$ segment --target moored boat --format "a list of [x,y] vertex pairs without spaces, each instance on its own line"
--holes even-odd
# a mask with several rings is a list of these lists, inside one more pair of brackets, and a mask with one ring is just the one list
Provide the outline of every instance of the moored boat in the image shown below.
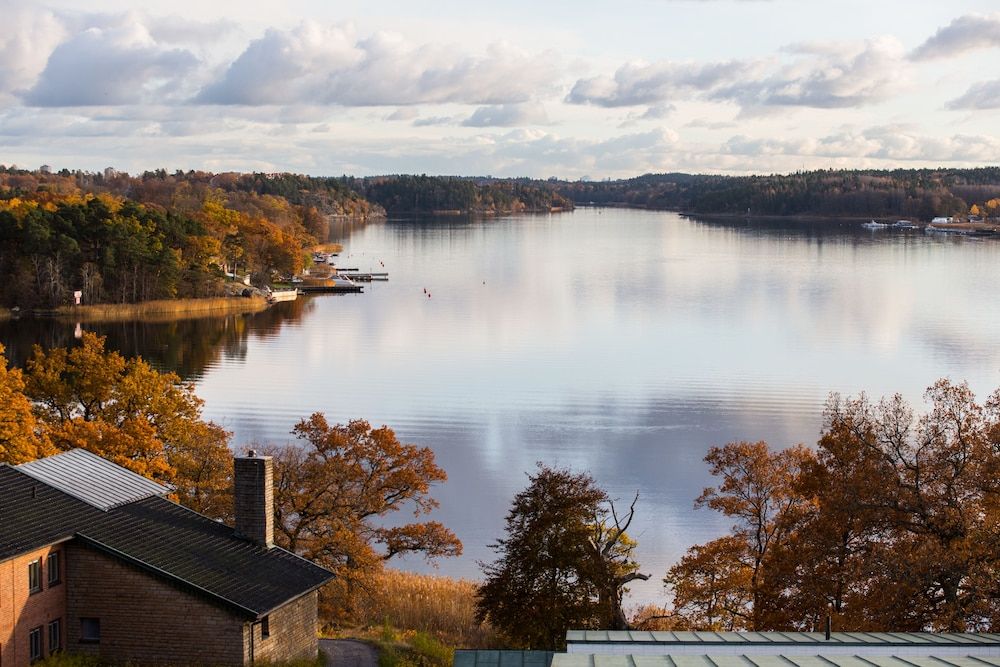
[[888,224],[884,223],[880,223],[873,220],[869,221],[871,222],[863,223],[861,226],[866,229],[873,230],[888,228]]

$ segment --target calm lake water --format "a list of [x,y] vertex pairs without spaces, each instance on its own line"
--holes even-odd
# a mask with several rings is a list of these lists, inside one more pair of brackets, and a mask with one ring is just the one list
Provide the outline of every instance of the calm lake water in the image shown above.
[[[108,336],[112,346],[195,380],[207,416],[234,432],[233,445],[288,440],[294,422],[316,410],[339,422],[358,417],[394,427],[404,441],[431,446],[450,479],[433,492],[442,505],[434,516],[455,530],[466,546],[463,557],[440,562],[440,573],[478,577],[477,560],[489,560],[512,495],[523,487],[536,461],[587,471],[624,503],[640,492],[634,532],[641,563],[654,580],[634,589],[633,601],[662,600],[660,578],[689,545],[717,537],[729,524],[709,511],[694,511],[692,501],[711,480],[702,459],[708,447],[737,439],[766,440],[777,447],[816,440],[827,393],[900,393],[918,403],[924,388],[942,375],[967,380],[981,396],[1000,385],[1000,292],[997,288],[1000,243],[934,237],[912,232],[865,232],[858,225],[696,221],[668,213],[584,208],[573,213],[480,220],[394,221],[336,229],[345,246],[340,265],[391,272],[391,282],[367,285],[364,294],[303,298],[260,314],[157,324],[84,325]],[[72,340],[74,326],[24,321],[0,324],[0,337],[14,360],[22,359],[31,343],[64,344]],[[431,567],[415,559],[401,565],[426,572]]]

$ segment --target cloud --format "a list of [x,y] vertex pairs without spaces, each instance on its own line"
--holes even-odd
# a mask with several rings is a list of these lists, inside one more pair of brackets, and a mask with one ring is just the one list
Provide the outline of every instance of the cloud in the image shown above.
[[745,111],[769,107],[847,108],[865,106],[883,101],[895,94],[908,79],[902,46],[895,38],[881,37],[854,44],[834,43],[803,43],[786,47],[784,59],[691,63],[663,62],[654,64],[630,63],[619,68],[612,77],[601,76],[578,80],[565,100],[570,103],[612,107],[665,104],[684,98],[736,103]]
[[187,50],[165,48],[156,42],[144,25],[130,17],[123,17],[118,23],[102,27],[90,27],[64,41],[54,49],[34,86],[24,96],[24,101],[30,106],[83,106],[136,104],[146,101],[162,102],[171,99],[183,85],[186,76],[198,63],[198,59]]
[[457,125],[461,120],[461,118],[457,116],[428,116],[430,117],[417,118],[413,120],[412,125],[415,127],[423,127],[440,126]]
[[616,107],[665,104],[677,97],[687,96],[692,93],[709,91],[727,83],[732,83],[751,75],[760,65],[754,62],[728,61],[715,63],[671,62],[651,63],[637,62],[627,63],[619,68],[612,77],[600,76],[578,80],[566,98],[567,102],[575,104],[590,104],[605,107]]
[[419,114],[417,109],[410,107],[403,107],[397,109],[384,117],[384,120],[391,121],[409,121],[418,118]]
[[892,36],[872,39],[856,45],[818,43],[792,45],[785,50],[796,59],[761,79],[748,79],[713,90],[708,96],[712,100],[737,102],[744,110],[775,106],[795,106],[827,109],[860,107],[878,103],[889,99],[908,83],[908,75],[902,45]]
[[957,110],[977,110],[1000,109],[1000,79],[975,83],[961,96],[951,101],[946,105],[948,109]]
[[782,139],[764,138],[753,138],[742,135],[731,137],[722,148],[722,152],[733,155],[760,156],[786,155],[804,157],[844,158],[859,159],[865,158],[896,161],[945,162],[969,163],[991,161],[1000,151],[1000,138],[983,135],[955,135],[948,137],[934,137],[921,134],[912,127],[900,125],[882,125],[859,130],[851,128],[817,138]]
[[542,104],[509,104],[480,107],[470,116],[463,121],[462,125],[470,127],[515,127],[529,125],[542,125],[550,123],[547,114]]
[[987,15],[977,14],[965,15],[955,19],[947,26],[941,28],[910,54],[913,60],[927,60],[953,57],[972,50],[1000,47],[1000,13]]
[[529,54],[504,43],[490,44],[483,55],[470,55],[454,48],[429,44],[415,45],[396,35],[380,32],[359,40],[350,28],[321,26],[310,20],[291,30],[268,30],[262,38],[253,41],[219,78],[204,88],[195,98],[199,103],[266,105],[306,101],[347,106],[396,106],[453,103],[494,105],[526,102],[552,89],[559,74],[556,56],[551,53]]
[[51,11],[37,7],[20,5],[13,2],[0,2],[0,7],[4,15],[4,28],[0,33],[0,94],[8,94],[31,85],[43,70],[50,54],[57,44],[65,38],[67,31],[62,21]]

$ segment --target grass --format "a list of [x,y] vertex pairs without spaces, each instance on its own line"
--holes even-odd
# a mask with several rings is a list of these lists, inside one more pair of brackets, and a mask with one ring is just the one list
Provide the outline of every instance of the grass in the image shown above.
[[409,640],[420,635],[438,640],[447,645],[464,648],[477,648],[495,645],[496,635],[488,625],[477,623],[475,619],[475,602],[476,582],[440,576],[418,574],[386,569],[372,588],[376,592],[369,598],[362,601],[355,620],[364,633],[382,627],[398,628]]
[[336,243],[325,243],[321,244],[318,244],[312,247],[312,252],[333,253],[339,253],[343,251],[343,247],[342,244]]
[[424,632],[406,632],[399,634],[386,624],[382,629],[379,639],[375,642],[379,648],[379,667],[451,667],[454,657],[454,649]]
[[214,297],[212,298],[155,300],[132,304],[101,304],[78,306],[64,306],[54,309],[53,314],[59,317],[73,318],[80,321],[103,322],[143,319],[169,319],[186,316],[192,317],[233,313],[256,312],[267,308],[267,301],[260,297]]

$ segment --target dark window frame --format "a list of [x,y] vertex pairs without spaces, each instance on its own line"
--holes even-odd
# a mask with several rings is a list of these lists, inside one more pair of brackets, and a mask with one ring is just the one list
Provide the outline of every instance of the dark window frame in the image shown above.
[[42,583],[42,565],[40,557],[28,563],[28,584],[29,594],[35,594],[40,592],[43,590]]
[[61,618],[57,618],[49,622],[48,627],[48,650],[50,655],[54,653],[62,650],[62,641]]
[[47,556],[46,563],[47,582],[49,587],[60,584],[61,582],[61,560],[60,551],[53,551]]
[[35,662],[41,660],[44,656],[42,640],[42,636],[43,626],[39,626],[29,630],[29,649],[28,653],[30,662]]
[[92,617],[80,617],[80,643],[89,644],[96,644],[100,643],[101,637],[101,629],[100,618]]
[[269,616],[264,616],[261,620],[261,635],[262,639],[270,638]]

